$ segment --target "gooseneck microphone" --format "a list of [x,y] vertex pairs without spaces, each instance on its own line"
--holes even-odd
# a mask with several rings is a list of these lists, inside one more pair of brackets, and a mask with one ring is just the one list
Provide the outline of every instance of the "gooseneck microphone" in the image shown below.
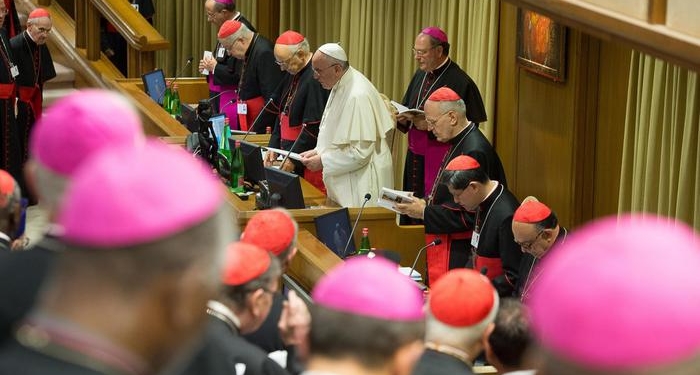
[[368,193],[364,195],[364,200],[361,206],[353,226],[350,235],[342,253],[342,259],[345,259],[347,250],[349,246],[349,245],[353,239],[355,231],[361,216],[364,208],[366,204],[371,198],[371,195],[372,194]]
[[249,128],[246,132],[242,140],[245,140],[247,137],[255,128],[262,115],[266,110],[269,105],[273,102],[274,98],[269,98],[258,114],[253,122]]
[[[206,100],[208,101],[207,102],[211,104],[212,101],[218,98],[222,95],[226,93],[229,93],[237,91],[232,89],[230,90],[228,90],[222,91]],[[235,100],[231,100],[233,101],[228,101],[231,102],[235,102]]]
[[304,133],[306,129],[306,124],[304,123],[300,126],[302,127],[301,131],[295,140],[282,161],[280,165],[280,170],[284,164],[287,160],[292,152],[292,151],[301,137]]
[[163,90],[163,91],[160,95],[160,97],[159,102],[163,100],[167,87],[171,87],[172,90],[172,86],[188,66],[190,66],[193,60],[193,59],[192,55],[187,59],[186,63],[180,70],[176,75]]
[[439,238],[435,238],[433,241],[420,248],[410,270],[409,277],[412,277],[413,272],[415,271],[415,268],[422,252],[429,247],[430,247],[441,244],[442,242],[443,241]]

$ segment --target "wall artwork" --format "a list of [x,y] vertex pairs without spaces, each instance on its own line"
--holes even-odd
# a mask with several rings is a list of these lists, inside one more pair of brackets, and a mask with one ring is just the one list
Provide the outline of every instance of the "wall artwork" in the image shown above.
[[545,16],[529,10],[519,8],[518,12],[517,55],[518,64],[525,69],[548,78],[556,82],[564,82],[566,67],[566,27]]

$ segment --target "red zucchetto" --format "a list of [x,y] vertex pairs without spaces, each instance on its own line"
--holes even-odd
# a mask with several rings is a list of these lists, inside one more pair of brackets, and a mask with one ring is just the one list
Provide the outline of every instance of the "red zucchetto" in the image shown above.
[[234,20],[227,20],[221,26],[217,35],[218,39],[229,37],[235,33],[241,28],[242,24],[241,22]]
[[305,38],[302,34],[292,30],[288,30],[281,34],[276,40],[275,44],[288,45],[296,45],[303,42]]
[[515,212],[513,217],[513,221],[525,223],[536,223],[540,222],[545,219],[551,215],[551,209],[542,203],[538,201],[533,200],[522,203]]
[[427,100],[432,101],[457,101],[461,99],[461,98],[456,92],[451,89],[447,87],[441,87],[433,92],[428,98]]
[[459,155],[450,161],[445,168],[445,170],[452,171],[460,171],[471,170],[481,167],[477,160],[467,155]]

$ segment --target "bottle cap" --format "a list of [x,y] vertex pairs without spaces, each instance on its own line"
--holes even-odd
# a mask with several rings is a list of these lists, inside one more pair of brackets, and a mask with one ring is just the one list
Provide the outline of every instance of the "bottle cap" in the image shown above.
[[230,120],[228,116],[227,115],[224,119],[224,123],[225,125],[229,125],[230,124]]
[[235,140],[235,147],[240,147],[240,140]]
[[369,231],[369,229],[365,227],[366,228],[362,228],[362,234],[364,235],[368,235]]

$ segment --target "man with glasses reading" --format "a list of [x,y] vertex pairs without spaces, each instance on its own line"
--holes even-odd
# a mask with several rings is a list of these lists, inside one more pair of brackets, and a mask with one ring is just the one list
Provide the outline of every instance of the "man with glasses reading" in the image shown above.
[[55,77],[56,75],[51,55],[46,43],[52,28],[52,22],[49,12],[42,8],[37,8],[30,13],[27,20],[27,27],[26,31],[14,37],[10,40],[11,49],[19,71],[16,81],[18,88],[17,115],[17,127],[19,135],[21,162],[22,164],[28,159],[28,143],[33,124],[41,117],[43,100],[43,86],[45,82]]
[[[329,91],[321,87],[320,83],[314,79],[311,64],[312,55],[308,41],[303,35],[292,30],[288,30],[281,34],[276,41],[274,52],[276,62],[282,71],[286,71],[280,94],[280,110],[270,137],[269,146],[297,153],[301,153],[315,148],[321,120],[326,103],[328,99]],[[302,176],[321,191],[325,191],[321,171],[312,171],[304,167],[301,162],[294,161],[289,158],[280,168],[286,171],[293,172]],[[264,164],[270,167],[277,158],[277,154],[269,150]]]
[[[391,152],[385,136],[393,127],[394,123],[388,108],[375,87],[363,74],[350,66],[346,52],[338,43],[327,43],[318,48],[312,59],[314,77],[319,81],[323,88],[331,90],[329,98],[322,117],[316,149],[302,153],[302,162],[306,168],[315,171],[323,170],[323,180],[329,198],[344,207],[360,207],[363,203],[366,193],[378,198],[382,187],[393,188],[393,169]],[[375,200],[366,204],[376,206]]]
[[[238,129],[237,108],[235,103],[238,98],[237,93],[238,83],[242,62],[230,56],[228,51],[218,42],[211,56],[204,56],[199,63],[199,72],[208,71],[207,80],[209,87],[212,109],[217,113],[223,111],[229,119],[229,123],[232,129]],[[226,20],[236,20],[247,26],[252,32],[257,31],[253,26],[236,8],[235,0],[205,0],[205,9],[207,20],[218,30]],[[229,102],[234,103],[223,108]]]
[[556,215],[550,208],[533,197],[527,197],[514,213],[512,225],[513,238],[515,242],[525,254],[522,259],[519,272],[521,276],[515,290],[515,296],[526,302],[532,288],[540,274],[539,264],[542,259],[547,256],[553,247],[564,242],[568,233],[567,229],[560,226]]
[[[476,84],[460,67],[457,63],[448,57],[450,47],[446,33],[438,27],[427,27],[417,35],[412,51],[418,66],[401,103],[409,108],[424,109],[426,99],[436,90],[441,87],[448,87],[455,91],[466,104],[466,118],[476,124],[488,120],[480,92]],[[428,195],[434,184],[443,158],[448,149],[449,145],[436,140],[427,128],[427,123],[424,116],[415,116],[405,113],[397,115],[397,128],[408,135],[408,148],[403,177],[403,190],[412,191],[414,195],[421,198]],[[417,220],[402,216],[401,221],[405,224],[421,224]],[[506,184],[504,179],[501,183]]]
[[[401,213],[424,222],[427,244],[439,237],[442,243],[426,248],[428,276],[427,283],[438,278],[450,269],[468,267],[471,256],[470,241],[474,227],[474,215],[461,207],[454,199],[446,185],[435,182],[429,195],[425,198],[416,198],[411,202],[399,204],[395,206]],[[470,122],[466,116],[466,108],[464,100],[451,88],[443,87],[434,91],[428,98],[425,105],[425,116],[428,128],[438,141],[449,145],[449,149],[443,160],[438,173],[437,181],[441,181],[441,174],[450,161],[460,155],[468,155],[477,160],[489,178],[500,182],[505,180],[505,174],[500,159],[490,143],[474,123]]]

